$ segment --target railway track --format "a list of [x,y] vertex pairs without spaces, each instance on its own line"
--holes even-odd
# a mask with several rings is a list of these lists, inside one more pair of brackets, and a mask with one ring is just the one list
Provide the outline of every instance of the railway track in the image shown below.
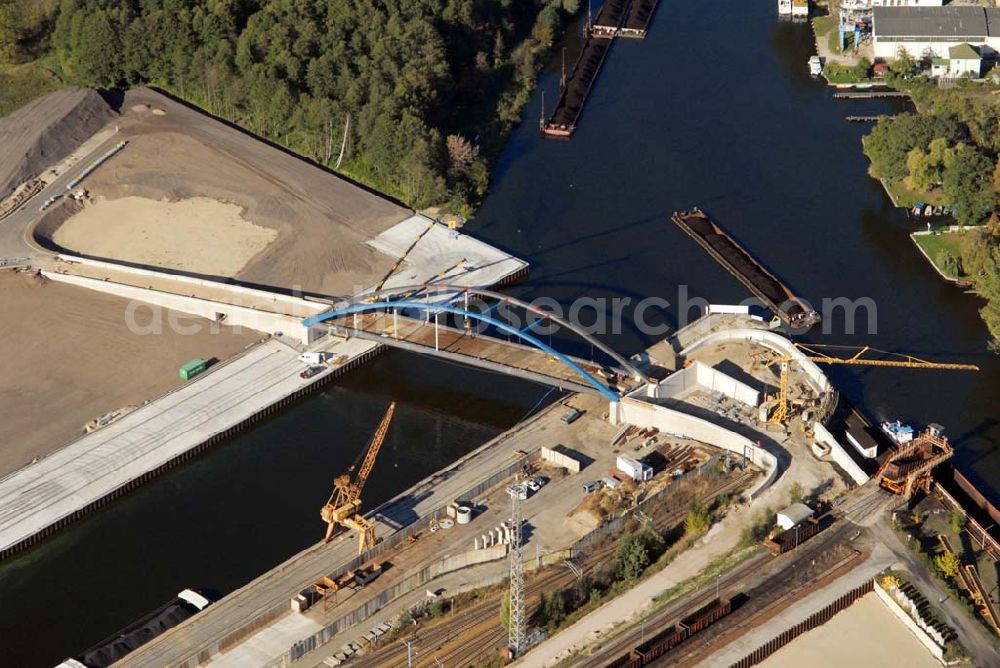
[[[499,596],[492,596],[457,612],[454,617],[435,622],[359,658],[356,665],[375,668],[397,668],[407,663],[407,649],[403,640],[412,640],[415,653],[413,665],[418,667],[443,665],[457,668],[475,665],[485,656],[504,645],[507,634],[499,619]],[[567,568],[554,567],[543,570],[527,582],[527,599],[529,614],[537,607],[542,593],[559,589],[571,585],[578,577]],[[617,547],[617,541],[608,540],[587,552],[577,564],[585,574],[605,567],[613,557]],[[706,505],[721,494],[732,493],[745,487],[756,474],[751,472],[744,472],[711,488],[697,499]],[[647,514],[659,531],[671,530],[683,521],[687,511],[686,503],[677,510],[666,511],[662,508],[647,509]]]
[[[719,579],[718,596],[725,599],[743,594],[748,596],[745,605],[765,604],[764,610],[769,609],[789,593],[789,567],[793,562],[808,563],[821,557],[832,545],[849,537],[856,525],[841,521],[793,551],[774,557],[764,550],[728,572]],[[717,597],[716,588],[706,585],[707,591],[679,599],[651,617],[641,627],[631,626],[610,644],[574,664],[575,668],[602,668],[661,631],[677,623],[684,615],[709,603]],[[696,641],[701,646],[705,639],[733,629],[732,620],[740,620],[738,624],[746,624],[745,616],[737,609],[729,619],[720,622]],[[654,666],[676,665],[683,656],[692,654],[682,646],[649,665]],[[753,574],[767,568],[767,574],[752,586],[748,588],[745,583],[753,580]],[[815,577],[797,585],[793,593],[815,582]]]

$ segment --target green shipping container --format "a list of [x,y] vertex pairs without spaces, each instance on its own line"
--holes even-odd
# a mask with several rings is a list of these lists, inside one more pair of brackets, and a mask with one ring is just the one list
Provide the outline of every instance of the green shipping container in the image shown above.
[[205,360],[197,358],[183,365],[179,369],[179,375],[182,380],[189,380],[193,378],[204,371],[207,367]]

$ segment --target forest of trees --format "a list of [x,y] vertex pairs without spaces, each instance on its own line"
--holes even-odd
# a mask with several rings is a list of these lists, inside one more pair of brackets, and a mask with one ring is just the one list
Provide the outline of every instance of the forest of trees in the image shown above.
[[107,88],[152,84],[318,161],[342,171],[415,207],[441,203],[465,212],[486,193],[490,164],[529,96],[540,64],[568,18],[579,10],[579,0],[80,0],[42,1],[30,17],[22,0],[0,0],[0,61],[13,59],[24,45],[44,45],[52,65],[68,83]]

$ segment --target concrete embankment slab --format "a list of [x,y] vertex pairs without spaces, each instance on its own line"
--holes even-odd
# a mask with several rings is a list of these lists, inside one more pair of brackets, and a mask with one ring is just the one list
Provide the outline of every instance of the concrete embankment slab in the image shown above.
[[[144,406],[100,430],[83,437],[63,449],[0,480],[0,555],[5,556],[66,524],[90,508],[126,490],[177,459],[197,452],[206,442],[290,397],[322,378],[302,379],[299,375],[303,368],[296,350],[273,339],[255,347],[217,369]],[[356,340],[332,342],[323,348],[356,358],[374,350],[377,344]]]

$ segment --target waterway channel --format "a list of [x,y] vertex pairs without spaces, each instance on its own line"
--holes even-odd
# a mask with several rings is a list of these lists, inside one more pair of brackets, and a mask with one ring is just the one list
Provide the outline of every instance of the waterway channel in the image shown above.
[[[1000,360],[986,352],[987,333],[977,314],[980,302],[939,279],[906,237],[912,226],[868,176],[859,141],[866,127],[843,118],[893,111],[886,101],[836,101],[822,84],[809,77],[806,63],[813,50],[809,25],[777,22],[773,1],[664,0],[645,41],[615,41],[572,141],[544,140],[537,134],[542,89],[551,106],[558,88],[558,69],[548,71],[497,166],[490,195],[467,231],[531,261],[531,277],[511,291],[521,298],[551,297],[566,305],[579,298],[666,298],[672,306],[645,312],[646,322],[674,327],[686,317],[677,306],[683,294],[726,304],[748,297],[740,285],[669,221],[671,212],[699,204],[802,296],[818,304],[824,298],[871,299],[878,311],[872,334],[863,313],[850,334],[842,317],[830,317],[831,333],[810,333],[808,341],[903,351],[947,361],[971,361],[984,367],[979,374],[839,367],[829,370],[837,386],[872,417],[943,423],[958,449],[956,464],[1000,500],[1000,401]],[[390,399],[401,401],[397,425],[372,477],[367,497],[373,505],[518,421],[548,390],[544,387],[392,352],[257,429],[166,476],[0,568],[0,665],[46,666],[75,653],[188,586],[210,586],[226,593],[318,538],[322,529],[317,514],[333,476],[354,459]],[[621,332],[602,336],[622,353],[636,353],[656,337],[641,332],[628,305]]]

